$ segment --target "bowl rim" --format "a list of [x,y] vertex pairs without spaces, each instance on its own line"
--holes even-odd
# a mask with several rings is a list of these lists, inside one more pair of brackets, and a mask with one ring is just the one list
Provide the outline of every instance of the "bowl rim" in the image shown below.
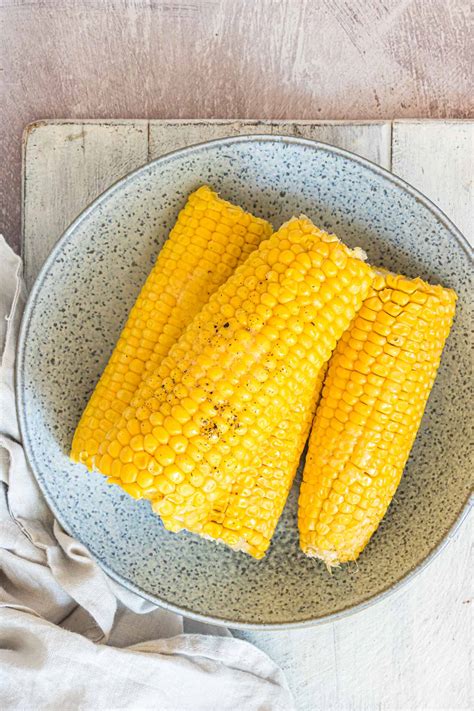
[[[472,262],[474,258],[474,249],[467,239],[445,213],[420,191],[403,179],[371,161],[352,152],[321,141],[280,134],[244,134],[205,141],[174,150],[146,163],[117,180],[82,210],[66,229],[53,247],[36,277],[30,292],[23,312],[18,336],[15,366],[15,391],[20,432],[26,459],[54,516],[64,530],[79,540],[69,524],[64,521],[62,514],[37,469],[31,442],[29,438],[24,399],[23,369],[26,352],[27,337],[35,305],[44,280],[64,245],[68,243],[81,223],[101,204],[107,202],[114,194],[153,166],[171,162],[209,147],[243,143],[273,142],[278,144],[299,145],[337,155],[356,163],[406,192],[423,205],[449,231]],[[429,553],[396,581],[359,603],[326,615],[299,620],[286,620],[274,623],[247,623],[220,616],[206,615],[169,602],[148,592],[112,569],[107,563],[87,549],[93,559],[109,577],[132,592],[162,608],[201,622],[243,630],[276,630],[306,628],[339,620],[362,611],[395,594],[412,581],[437,557],[457,533],[473,506],[472,492],[469,492],[451,526]]]

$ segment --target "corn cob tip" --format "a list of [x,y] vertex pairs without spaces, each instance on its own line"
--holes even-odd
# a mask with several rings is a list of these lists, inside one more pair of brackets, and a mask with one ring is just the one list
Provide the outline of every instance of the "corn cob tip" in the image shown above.
[[285,222],[280,229],[291,227],[295,222],[305,231],[310,232],[314,235],[315,231],[321,235],[324,235],[324,241],[329,242],[337,242],[342,245],[349,256],[362,261],[367,262],[367,255],[361,247],[349,248],[335,233],[327,233],[315,226],[311,219],[304,214],[300,214],[298,217],[294,216]]
[[336,551],[332,551],[324,550],[314,546],[309,546],[303,549],[302,550],[307,557],[316,559],[322,561],[326,566],[326,567],[330,573],[333,568],[337,568],[341,565],[338,559],[338,555]]
[[[223,526],[217,526],[213,523],[213,534],[200,531],[200,536],[204,539],[211,542],[224,545],[236,552],[242,552],[252,557],[257,560],[263,559],[269,544],[253,545],[243,536],[231,531],[226,530]],[[162,518],[163,524],[166,530],[176,533],[186,530],[181,523],[175,521],[169,518]],[[151,506],[154,513],[160,515],[161,512],[160,501],[152,501]]]
[[396,285],[395,287],[403,290],[410,295],[417,291],[423,291],[429,296],[435,296],[442,303],[455,305],[458,299],[457,293],[451,288],[438,283],[431,283],[423,279],[419,276],[412,278],[404,276],[383,267],[372,265],[372,269],[375,275],[375,279],[372,285],[373,290],[378,291],[383,288],[388,281],[391,286]]
[[305,549],[302,548],[304,554],[308,558],[323,562],[328,572],[331,576],[334,570],[341,568],[341,562],[338,558],[337,551],[325,551],[316,547],[310,546]]
[[265,556],[266,550],[264,551],[258,549],[252,546],[243,538],[238,539],[233,545],[222,538],[215,538],[210,535],[201,534],[203,538],[209,541],[229,547],[235,552],[242,552],[250,556],[256,560],[262,560]]
[[316,542],[306,541],[300,540],[301,548],[307,557],[323,561],[329,573],[343,564],[356,561],[360,550],[364,548],[368,540],[374,532],[374,526],[369,522],[363,522],[352,528],[351,533],[352,539],[344,545],[339,543],[325,548],[318,546]]

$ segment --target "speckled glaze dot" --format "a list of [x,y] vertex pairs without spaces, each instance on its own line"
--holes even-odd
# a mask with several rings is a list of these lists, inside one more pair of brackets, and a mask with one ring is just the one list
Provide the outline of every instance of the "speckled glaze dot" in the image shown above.
[[[50,505],[64,528],[85,544],[107,572],[129,588],[158,603],[191,616],[241,627],[272,627],[307,624],[345,613],[397,587],[434,554],[461,514],[473,484],[467,458],[473,437],[470,404],[472,397],[468,337],[472,324],[472,257],[466,242],[444,215],[413,189],[383,170],[351,154],[320,143],[287,137],[253,136],[219,140],[168,155],[131,174],[104,194],[72,224],[51,254],[37,280],[24,315],[17,359],[17,392],[22,433],[29,461]],[[291,493],[267,556],[262,562],[186,533],[168,534],[146,501],[135,501],[67,457],[75,425],[108,358],[128,312],[188,194],[206,182],[223,196],[278,226],[292,215],[307,214],[320,228],[335,232],[350,246],[362,246],[371,263],[456,289],[459,297],[455,321],[419,433],[399,489],[380,528],[356,564],[345,565],[329,575],[322,563],[306,558],[299,549],[296,516],[298,478]]]

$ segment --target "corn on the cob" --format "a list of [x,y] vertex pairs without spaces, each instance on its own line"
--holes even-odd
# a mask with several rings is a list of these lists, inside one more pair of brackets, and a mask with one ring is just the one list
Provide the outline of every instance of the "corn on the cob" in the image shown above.
[[358,315],[340,341],[331,360],[311,435],[299,500],[299,522],[301,547],[307,555],[321,558],[329,567],[356,559],[378,526],[397,488],[424,411],[454,315],[456,296],[452,290],[427,284],[418,278],[413,280],[383,272],[376,277],[373,286]]
[[157,366],[194,316],[207,301],[209,297],[251,253],[261,240],[270,236],[272,229],[270,224],[221,199],[206,185],[191,194],[141,291],[106,367],[85,409],[74,435],[70,457],[93,469],[99,445],[110,428],[117,423],[145,374]]
[[[151,498],[166,527],[174,531],[184,528],[221,541],[258,557],[263,557],[290,484],[286,471],[277,482],[275,462],[285,423],[295,421],[296,451],[302,447],[308,413],[312,406],[318,374],[364,299],[374,276],[372,270],[333,236],[319,231],[307,218],[293,219],[261,245],[209,301],[157,369],[144,381],[118,426],[112,429],[102,446],[98,469],[133,496]],[[275,475],[254,471],[253,460],[271,435],[275,439],[271,458]],[[247,503],[254,495],[256,504],[249,513]]]
[[[228,497],[216,502],[208,515],[208,519],[219,526],[212,531],[214,539],[223,541],[233,548],[249,552],[255,557],[261,557],[268,546],[281,514],[293,482],[297,469],[311,426],[327,366],[325,365],[320,369],[310,404],[300,402],[287,418],[278,422],[266,440],[260,451],[254,452],[250,465],[245,467],[237,475]],[[174,529],[172,521],[167,527]],[[178,523],[177,530],[181,527]]]

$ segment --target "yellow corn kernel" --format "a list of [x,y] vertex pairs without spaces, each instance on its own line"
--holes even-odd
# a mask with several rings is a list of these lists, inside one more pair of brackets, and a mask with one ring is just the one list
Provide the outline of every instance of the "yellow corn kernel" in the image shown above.
[[[141,379],[158,365],[195,315],[217,289],[262,241],[270,236],[272,229],[270,224],[221,199],[206,185],[190,195],[134,305],[109,361],[83,413],[74,435],[70,456],[73,461],[79,461],[92,470],[95,466],[99,443],[111,427],[118,422],[125,409],[129,405]],[[148,417],[147,408],[140,408],[136,413],[136,421],[130,435],[147,434],[139,424]]]
[[[167,529],[175,531],[182,528],[218,539],[259,559],[264,555],[286,499],[306,437],[324,365],[368,293],[374,272],[347,248],[305,219],[293,219],[263,243],[211,298],[153,373],[143,382],[117,426],[112,428],[102,448],[118,440],[147,400],[157,398],[156,413],[163,415],[163,423],[151,431],[162,444],[152,452],[145,448],[149,471],[153,470],[159,494],[151,497]],[[171,494],[163,489],[161,479],[171,465],[181,471],[183,478]],[[303,283],[311,270],[314,288],[308,290],[284,286],[297,266]],[[250,317],[253,313],[240,307],[244,303],[256,313],[259,304],[266,304],[251,328],[242,326],[243,310]],[[182,405],[184,392],[198,407],[193,412]],[[264,278],[270,271],[282,276],[275,282]],[[263,465],[255,475],[256,453]],[[179,423],[180,434],[176,434],[175,421]],[[171,506],[158,504],[160,498]]]
[[[306,554],[322,559],[328,567],[356,559],[378,526],[388,507],[398,485],[418,428],[436,374],[444,344],[450,330],[455,309],[456,296],[452,290],[426,284],[419,278],[411,280],[395,275],[387,274],[376,278],[362,309],[372,308],[377,317],[369,322],[372,329],[364,331],[357,327],[360,316],[340,341],[330,361],[321,400],[313,425],[300,494],[298,515],[301,547]],[[372,356],[372,362],[365,362],[367,368],[364,381],[357,370],[350,370],[347,354],[352,339],[361,340],[363,351]],[[349,405],[349,422],[342,426],[337,414],[342,404]],[[338,438],[328,438],[326,433],[337,424]],[[396,335],[407,339],[404,346],[393,344]],[[332,502],[331,514],[335,519],[327,519],[327,501]],[[341,382],[341,365],[349,376]],[[383,310],[374,310],[378,303],[383,304]],[[344,491],[339,487],[341,482],[348,486]],[[340,499],[333,499],[334,491]]]

